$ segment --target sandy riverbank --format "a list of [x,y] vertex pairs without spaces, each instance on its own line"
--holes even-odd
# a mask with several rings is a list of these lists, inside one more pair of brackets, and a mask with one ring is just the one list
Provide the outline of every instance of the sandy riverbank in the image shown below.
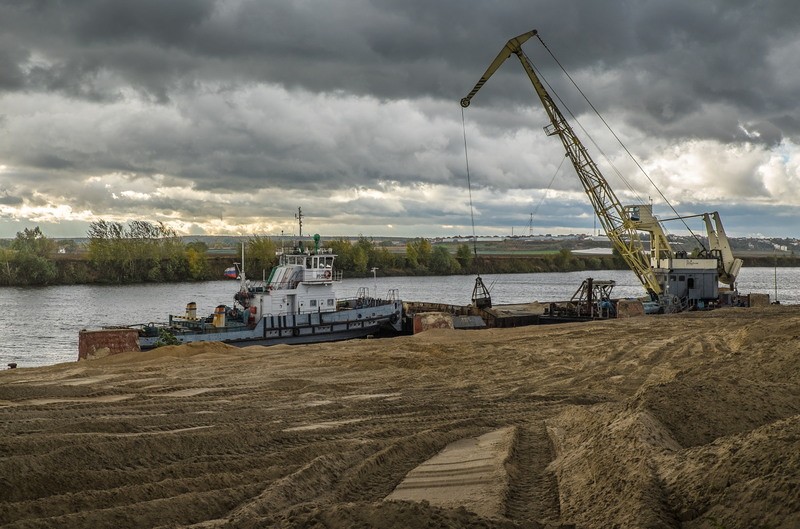
[[307,346],[238,349],[217,344],[174,347],[86,362],[0,372],[0,525],[7,527],[390,527],[759,528],[800,528],[800,306],[729,310],[584,324],[473,331],[432,331],[411,337]]

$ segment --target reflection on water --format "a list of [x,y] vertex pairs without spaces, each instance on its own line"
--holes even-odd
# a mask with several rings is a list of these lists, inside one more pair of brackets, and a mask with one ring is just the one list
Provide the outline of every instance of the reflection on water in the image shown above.
[[[79,329],[167,320],[167,314],[182,314],[188,301],[196,301],[199,314],[211,313],[219,303],[232,303],[232,297],[239,284],[234,281],[211,281],[213,282],[115,286],[86,285],[34,288],[0,288],[0,370],[12,361],[23,367],[75,361],[76,357]],[[645,292],[633,273],[628,271],[593,271],[586,272],[486,275],[482,276],[495,304],[561,300],[570,298],[586,277],[615,280],[617,284],[614,290],[615,297],[639,297]],[[353,297],[360,286],[365,286],[382,297],[392,288],[398,289],[402,299],[469,305],[475,276],[446,276],[442,277],[416,277],[345,279],[337,288],[339,297]],[[777,287],[777,299],[784,304],[800,304],[800,268],[743,268],[739,278],[739,291],[743,293],[767,293],[774,301]]]

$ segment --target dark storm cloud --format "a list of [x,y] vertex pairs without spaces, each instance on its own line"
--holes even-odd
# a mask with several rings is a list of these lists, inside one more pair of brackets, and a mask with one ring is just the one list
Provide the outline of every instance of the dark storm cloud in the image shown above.
[[65,169],[73,167],[75,165],[70,161],[55,155],[43,153],[43,154],[37,156],[33,159],[28,161],[28,163],[42,169]]
[[[112,211],[119,206],[135,212],[139,196],[158,186],[220,196],[257,189],[283,190],[280,200],[361,188],[387,192],[381,187],[392,181],[407,192],[418,185],[464,187],[465,175],[459,99],[466,94],[509,38],[534,28],[596,106],[633,143],[640,158],[656,157],[665,149],[685,141],[713,141],[723,145],[757,144],[768,150],[786,140],[800,142],[800,52],[800,7],[791,1],[655,0],[604,2],[585,0],[515,0],[510,2],[355,0],[323,2],[271,0],[6,0],[0,2],[0,111],[3,119],[0,165],[12,166],[18,181],[35,182],[38,190],[78,208]],[[537,196],[546,187],[562,158],[558,141],[541,134],[546,118],[514,56],[490,79],[467,112],[474,185],[507,200],[510,189]],[[532,38],[524,49],[573,112],[581,116],[590,111],[538,40]],[[462,211],[446,211],[447,204],[406,197],[398,211],[435,222],[455,224]],[[157,210],[203,216],[203,197],[150,197],[144,203]],[[732,175],[728,191],[741,198],[750,189],[763,198],[771,192],[756,176],[760,161],[752,157],[750,174]],[[500,225],[514,222],[532,207],[525,202],[512,206],[482,204],[487,216]],[[136,192],[110,200],[112,189],[84,183],[87,177],[110,177]],[[669,187],[687,195],[708,182],[699,174],[688,184],[670,182],[670,167],[659,173]],[[361,198],[352,208],[390,223],[377,202]],[[569,167],[553,183],[553,190],[581,191]],[[568,223],[569,214],[584,222],[587,206],[572,204],[565,211],[549,210]],[[213,204],[211,216],[226,208]]]
[[17,90],[23,87],[25,83],[24,74],[20,67],[20,63],[25,59],[26,55],[25,51],[15,45],[9,37],[0,37],[0,91],[6,91]]
[[[161,0],[88,1],[7,3],[2,7],[3,33],[14,32],[16,46],[4,47],[1,87],[63,91],[70,96],[97,99],[117,97],[120,85],[131,86],[164,103],[174,93],[192,88],[193,81],[268,82],[320,92],[337,89],[384,98],[412,98],[427,96],[456,99],[469,88],[508,38],[536,27],[571,73],[598,67],[618,73],[616,82],[591,95],[603,108],[629,109],[637,124],[674,136],[702,135],[730,141],[732,135],[713,130],[671,128],[672,123],[686,124],[686,116],[702,112],[703,102],[728,103],[742,110],[744,121],[759,116],[776,131],[789,126],[783,118],[794,109],[797,83],[784,87],[775,86],[775,65],[768,63],[770,48],[795,38],[800,9],[792,2],[677,1],[673,2],[507,2],[500,5],[482,2],[396,2],[392,1],[296,2]],[[530,105],[530,92],[515,65],[503,68],[480,97],[486,102],[505,98]],[[530,41],[531,56],[556,78],[561,77],[537,42]],[[49,57],[49,64],[20,68],[25,56],[40,53]],[[97,79],[105,71],[117,80],[106,84]],[[797,134],[796,126],[785,133]]]
[[215,4],[214,0],[171,0],[167,2],[159,0],[114,1],[102,0],[90,0],[82,2],[69,2],[70,6],[64,5],[72,14],[68,22],[77,38],[89,45],[100,43],[111,43],[123,41],[148,40],[168,46],[180,45],[190,39],[195,29],[211,17]]
[[6,195],[0,192],[0,204],[5,205],[11,206],[20,205],[23,203],[23,199],[21,197]]

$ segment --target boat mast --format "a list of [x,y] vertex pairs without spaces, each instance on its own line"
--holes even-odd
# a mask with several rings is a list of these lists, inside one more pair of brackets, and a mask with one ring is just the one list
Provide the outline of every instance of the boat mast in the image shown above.
[[295,214],[295,218],[298,220],[299,226],[299,236],[302,240],[302,227],[303,223],[302,220],[303,216],[301,207],[298,207],[298,212],[299,213]]
[[244,288],[246,279],[245,276],[245,243],[246,242],[242,241],[241,252],[241,265],[240,272],[239,277],[240,275],[240,281],[242,288]]

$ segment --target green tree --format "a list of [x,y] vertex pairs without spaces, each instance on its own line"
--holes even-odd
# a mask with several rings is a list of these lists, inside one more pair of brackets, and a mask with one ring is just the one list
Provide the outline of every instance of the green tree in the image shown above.
[[[379,246],[375,243],[373,239],[360,235],[354,246],[357,249],[362,249],[366,257],[366,265],[362,268],[366,271],[374,267],[381,268],[388,268],[393,260],[387,249]],[[357,263],[357,268],[361,268],[361,263]]]
[[51,283],[57,278],[57,270],[53,261],[45,257],[42,257],[32,253],[18,253],[15,259],[17,281],[28,285],[46,285]]
[[422,238],[418,238],[420,239],[416,239],[414,244],[417,246],[418,257],[419,263],[423,266],[428,266],[432,253],[432,246],[429,240]]
[[407,265],[413,269],[420,268],[419,259],[417,247],[410,241],[406,245],[406,257]]
[[336,258],[335,265],[339,270],[352,271],[354,267],[353,258],[354,249],[349,240],[344,239],[332,240],[328,245],[327,245],[337,257]]
[[562,248],[555,257],[555,264],[558,270],[568,270],[570,262],[573,260],[573,256],[570,250]]
[[369,256],[367,250],[362,246],[356,245],[353,250],[352,255],[352,271],[356,274],[362,276],[366,275],[369,264]]
[[449,252],[445,246],[435,246],[432,251],[429,268],[433,273],[445,275],[458,273],[461,267],[458,262]]
[[13,250],[15,250],[20,253],[24,253],[46,258],[52,256],[56,249],[56,243],[44,235],[37,225],[33,230],[26,228],[21,232],[17,232],[16,237],[11,246]]
[[261,276],[262,272],[268,273],[277,263],[277,246],[271,238],[256,235],[252,237],[247,241],[245,251],[245,272],[254,277]]
[[464,243],[458,246],[456,254],[456,259],[460,265],[462,269],[466,270],[471,269],[472,264],[474,255],[468,244]]
[[200,280],[209,276],[209,270],[207,255],[203,252],[201,252],[194,248],[187,248],[186,253],[187,262],[190,277],[195,280]]
[[13,253],[6,261],[6,273],[10,283],[33,285],[45,285],[53,282],[57,276],[57,270],[51,258],[56,248],[55,242],[47,238],[38,226],[33,229],[25,228],[22,232],[18,232],[11,246]]
[[428,266],[432,251],[431,243],[427,239],[421,238],[417,238],[408,242],[406,246],[406,257],[409,264],[412,268],[423,268]]
[[90,238],[88,247],[90,259],[96,268],[99,276],[103,280],[123,283],[142,281],[172,281],[190,278],[190,269],[184,246],[173,229],[161,223],[156,224],[145,221],[131,221],[127,228],[120,223],[101,220],[92,223],[87,234]]
[[89,239],[88,248],[89,258],[97,270],[98,276],[101,280],[119,282],[123,281],[124,258],[122,243],[124,228],[121,223],[98,220],[90,224],[87,235]]
[[385,247],[380,247],[375,249],[373,266],[385,271],[386,270],[397,268],[397,264],[395,256]]
[[208,278],[211,274],[210,268],[208,262],[208,246],[205,242],[199,241],[194,241],[186,245],[186,259],[190,277],[195,280],[200,280]]
[[13,277],[16,271],[16,263],[14,259],[16,252],[8,248],[0,248],[0,285],[10,285],[14,283]]

